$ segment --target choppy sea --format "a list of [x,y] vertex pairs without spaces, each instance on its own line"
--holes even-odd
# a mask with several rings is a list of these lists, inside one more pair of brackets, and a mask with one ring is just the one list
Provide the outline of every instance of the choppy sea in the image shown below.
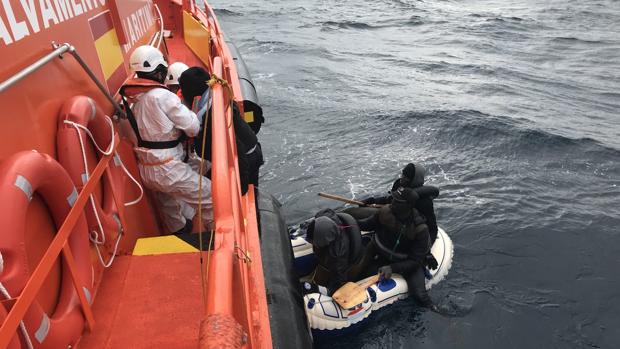
[[261,173],[261,186],[276,196],[284,206],[287,223],[295,224],[325,207],[339,207],[339,203],[317,197],[319,191],[355,198],[386,192],[406,162],[420,162],[427,168],[427,182],[442,189],[435,203],[439,223],[455,241],[455,259],[448,277],[430,291],[434,300],[461,309],[459,317],[445,317],[418,308],[409,299],[393,306],[360,333],[323,346],[334,348],[619,348],[620,338],[620,1],[451,0],[447,1],[379,0],[240,0],[236,1],[211,0],[228,37],[237,44],[254,78],[267,121],[259,135],[267,159]]

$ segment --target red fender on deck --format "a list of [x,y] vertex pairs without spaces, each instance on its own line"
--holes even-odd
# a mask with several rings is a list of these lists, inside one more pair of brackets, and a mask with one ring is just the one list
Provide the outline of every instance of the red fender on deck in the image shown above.
[[[50,156],[34,151],[21,151],[4,160],[0,165],[0,225],[0,251],[3,257],[4,269],[0,276],[0,281],[12,297],[19,296],[30,276],[26,245],[37,241],[25,241],[26,214],[32,197],[36,193],[44,200],[58,230],[65,220],[77,197],[78,193],[69,176],[59,163]],[[67,265],[63,258],[61,288],[57,305],[53,314],[46,314],[40,304],[35,300],[26,313],[23,320],[34,347],[38,349],[49,349],[66,348],[76,342],[81,336],[85,322],[77,292]],[[92,300],[92,268],[90,260],[86,221],[82,215],[76,224],[68,240],[68,244],[75,259],[80,292],[84,292],[88,301]]]

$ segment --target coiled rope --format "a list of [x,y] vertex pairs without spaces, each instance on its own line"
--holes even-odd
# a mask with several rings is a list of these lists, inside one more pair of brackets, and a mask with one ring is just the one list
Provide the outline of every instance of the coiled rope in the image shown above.
[[[86,157],[86,153],[81,131],[85,132],[91,140],[97,150],[105,156],[109,156],[113,153],[118,160],[120,165],[124,172],[136,185],[140,191],[140,195],[137,199],[124,203],[125,207],[137,204],[142,198],[144,194],[143,188],[135,178],[130,173],[125,166],[117,152],[113,151],[115,140],[115,135],[112,121],[109,116],[105,115],[106,121],[110,127],[111,133],[111,141],[106,151],[102,149],[95,140],[93,135],[87,127],[69,120],[64,120],[64,123],[74,127],[78,133],[82,156],[85,172],[86,180],[89,179],[90,174]],[[112,264],[117,253],[120,240],[123,234],[123,227],[119,225],[120,230],[115,243],[113,252],[109,260],[105,262],[101,253],[99,246],[105,244],[106,240],[104,229],[95,204],[94,196],[92,193],[89,198],[97,223],[99,231],[94,230],[89,233],[89,239],[94,245],[101,265],[105,268],[109,268]]]
[[[32,343],[31,339],[27,331],[23,320],[21,320],[19,326],[21,332],[22,332],[25,343],[28,349],[33,349],[34,347]],[[8,291],[2,283],[0,281],[0,293],[4,296],[6,300],[8,300],[12,299],[9,292]],[[0,275],[2,274],[4,267],[4,263],[2,254],[0,251]]]

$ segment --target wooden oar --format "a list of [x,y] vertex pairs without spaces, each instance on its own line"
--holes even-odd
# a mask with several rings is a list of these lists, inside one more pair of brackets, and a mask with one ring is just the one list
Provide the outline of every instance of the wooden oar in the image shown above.
[[368,205],[361,201],[354,200],[339,196],[331,194],[320,192],[317,194],[322,197],[351,204],[362,206],[374,207],[376,208],[384,206],[382,205],[378,205],[374,204]]
[[348,282],[337,290],[332,296],[332,297],[342,308],[347,309],[351,308],[358,304],[363,303],[366,299],[366,289],[379,281],[379,275],[375,275],[368,280],[363,283],[358,285],[357,283],[352,282]]

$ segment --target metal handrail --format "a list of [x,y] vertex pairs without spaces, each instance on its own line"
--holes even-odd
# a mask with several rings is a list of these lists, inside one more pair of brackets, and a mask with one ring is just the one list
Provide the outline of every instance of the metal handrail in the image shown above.
[[154,6],[157,12],[159,17],[160,27],[159,36],[158,38],[159,40],[156,46],[158,48],[159,48],[162,42],[164,34],[164,24],[163,17],[157,4],[154,4]]
[[6,80],[0,83],[0,94],[10,88],[18,82],[35,72],[56,58],[61,58],[64,53],[70,53],[76,60],[91,79],[112,105],[120,117],[125,117],[125,113],[118,103],[114,99],[103,84],[98,79],[86,63],[78,53],[74,46],[68,43],[60,44],[52,43],[53,51],[20,71]]
[[55,58],[60,57],[66,52],[70,49],[70,45],[66,44],[56,48],[53,52],[46,55],[29,66],[25,68],[19,72],[8,79],[0,83],[0,94],[21,80],[45,65],[51,61]]
[[221,30],[219,22],[216,17],[213,9],[206,1],[205,3],[205,7],[208,13],[208,18],[206,19],[213,19],[213,20],[215,24],[215,31],[218,36],[221,36]]

